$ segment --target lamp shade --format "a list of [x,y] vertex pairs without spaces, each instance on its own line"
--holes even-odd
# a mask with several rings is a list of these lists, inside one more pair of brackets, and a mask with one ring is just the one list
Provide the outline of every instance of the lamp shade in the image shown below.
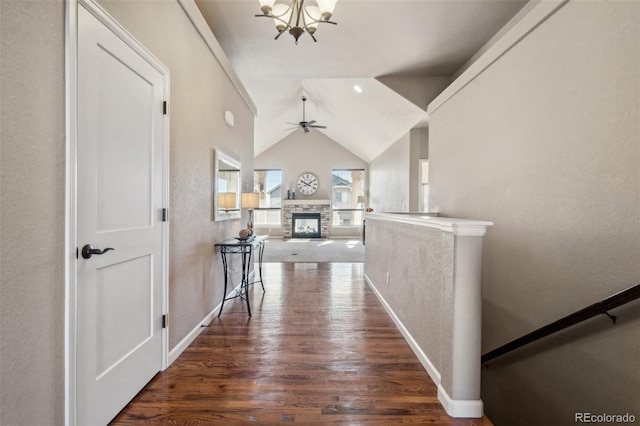
[[253,193],[242,193],[242,208],[252,209],[260,207],[259,206],[259,193],[255,193],[251,192]]
[[361,195],[357,197],[357,203],[360,204],[366,204],[367,202],[367,197],[362,195]]
[[280,19],[274,19],[275,26],[277,31],[280,32],[285,30],[287,26],[286,23],[290,21],[293,10],[293,8],[286,5],[286,4],[279,3],[274,5],[273,6],[272,16],[276,17]]
[[322,20],[322,16],[319,8],[315,6],[308,6],[304,8],[304,13],[308,16],[309,20],[307,23],[307,30],[313,35],[317,29],[318,25],[318,21]]
[[219,193],[218,198],[218,208],[223,209],[236,209],[236,193],[230,192],[222,192],[224,193]]

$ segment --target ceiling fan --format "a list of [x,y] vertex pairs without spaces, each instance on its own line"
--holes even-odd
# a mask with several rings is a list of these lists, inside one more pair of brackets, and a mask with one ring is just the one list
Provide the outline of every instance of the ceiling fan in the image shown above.
[[313,124],[317,121],[313,120],[307,122],[305,116],[305,103],[307,99],[304,95],[302,98],[303,106],[303,116],[302,120],[298,123],[286,123],[295,126],[284,130],[288,130],[297,129],[299,126],[303,130],[305,134],[309,132],[309,128],[321,128],[326,130],[327,126]]

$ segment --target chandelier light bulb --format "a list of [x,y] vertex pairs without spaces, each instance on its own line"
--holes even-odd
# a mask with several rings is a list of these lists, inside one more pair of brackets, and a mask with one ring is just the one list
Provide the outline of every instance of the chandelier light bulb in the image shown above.
[[327,21],[332,17],[335,6],[337,0],[316,0],[316,1],[321,12],[321,15],[324,20]]
[[287,6],[286,4],[279,3],[274,5],[273,5],[271,14],[274,18],[274,22],[277,30],[279,34],[287,29],[287,23],[290,22],[292,13],[292,8]]
[[259,0],[263,14],[267,15],[271,14],[273,6],[275,2],[275,0]]
[[318,27],[318,23],[322,17],[322,15],[319,8],[315,6],[308,6],[303,9],[305,13],[309,19],[307,25],[307,29],[310,34],[314,34]]

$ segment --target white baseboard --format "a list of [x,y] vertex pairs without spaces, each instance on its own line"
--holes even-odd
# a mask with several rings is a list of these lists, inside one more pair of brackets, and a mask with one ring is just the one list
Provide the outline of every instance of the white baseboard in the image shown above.
[[[171,365],[182,353],[186,349],[190,346],[190,345],[204,329],[203,324],[209,324],[213,319],[221,307],[222,301],[217,306],[212,309],[198,325],[187,334],[174,348],[169,351],[168,363],[167,367]],[[235,288],[231,290],[230,294],[239,290],[241,284],[238,284]],[[252,277],[256,274],[252,270],[249,276],[249,280],[251,283]]]
[[482,400],[456,400],[452,399],[441,385],[438,385],[438,398],[446,412],[452,417],[461,418],[479,418],[483,417],[483,404]]
[[368,284],[391,318],[422,364],[431,378],[437,386],[440,386],[441,380],[441,374],[427,356],[401,321],[370,279],[365,272],[364,276],[365,280]]
[[426,355],[387,302],[370,279],[365,272],[364,276],[365,280],[394,322],[407,342],[426,370],[429,375],[437,386],[438,390],[438,399],[447,413],[452,417],[457,418],[481,418],[483,415],[483,402],[480,400],[453,400],[441,385],[441,374]]

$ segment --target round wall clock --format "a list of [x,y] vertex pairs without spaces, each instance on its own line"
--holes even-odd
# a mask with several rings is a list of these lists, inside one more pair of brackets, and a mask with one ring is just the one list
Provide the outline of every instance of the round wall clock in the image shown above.
[[304,195],[312,195],[317,191],[318,187],[318,181],[315,175],[308,173],[304,173],[297,179],[297,188],[300,193]]

